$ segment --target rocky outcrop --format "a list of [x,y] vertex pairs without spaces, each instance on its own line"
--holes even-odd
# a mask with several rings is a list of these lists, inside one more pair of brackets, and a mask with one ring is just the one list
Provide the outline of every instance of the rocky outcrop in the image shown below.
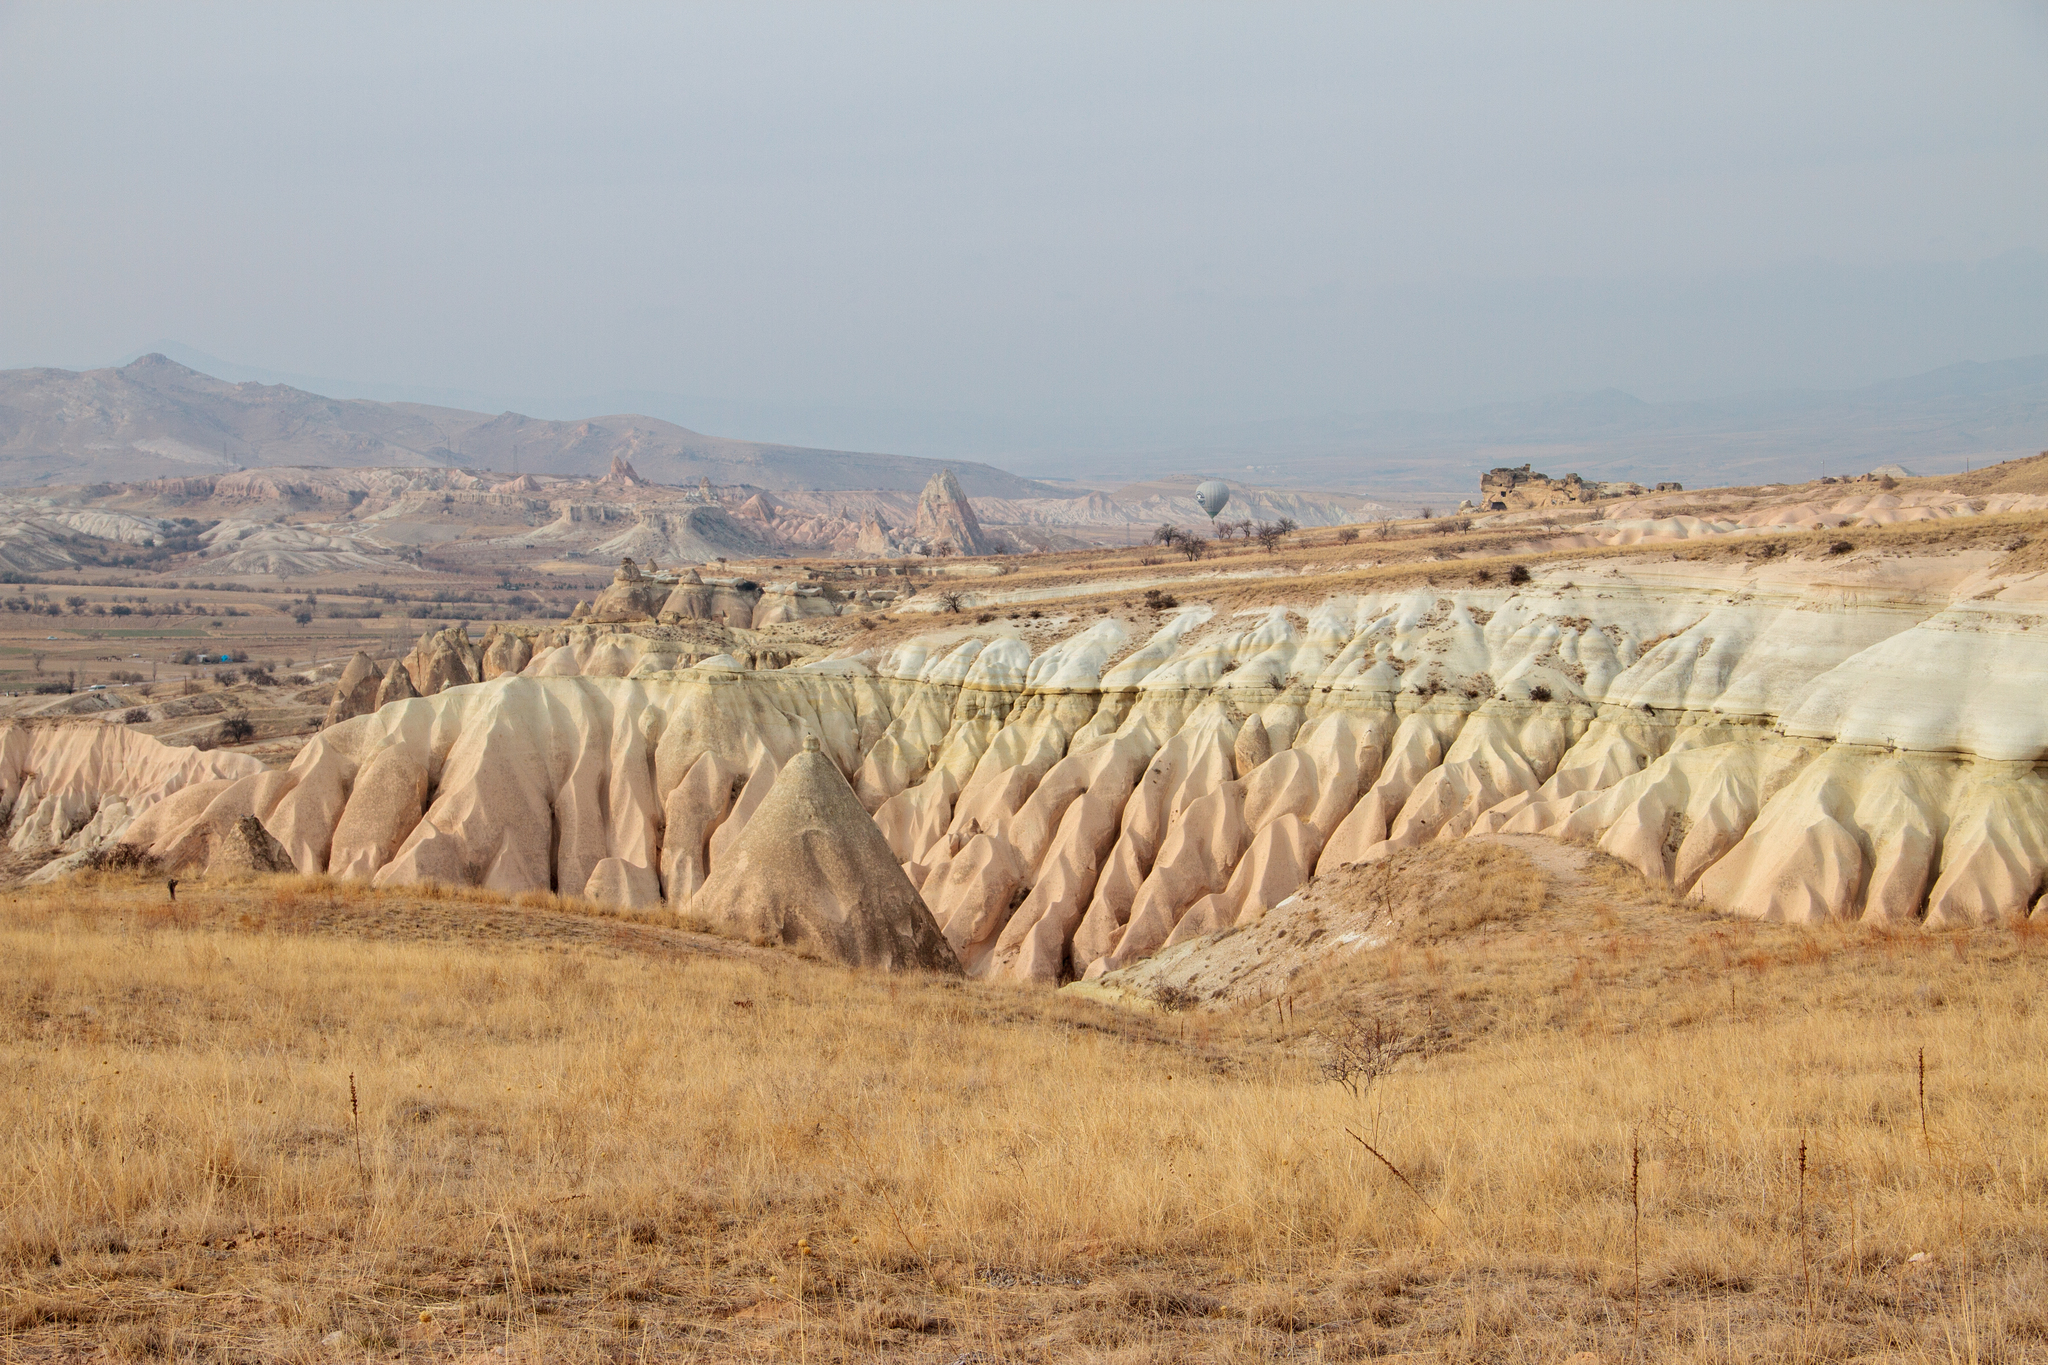
[[211,845],[205,865],[204,876],[208,881],[295,871],[295,865],[291,857],[254,815],[243,815],[233,821]]
[[601,623],[624,623],[654,620],[661,611],[669,591],[668,584],[644,575],[630,556],[623,560],[612,581],[590,605],[589,619]]
[[[1518,511],[1589,504],[1606,499],[1642,496],[1646,491],[1641,484],[1628,481],[1589,481],[1572,472],[1559,480],[1533,470],[1528,463],[1518,467],[1497,467],[1481,477],[1481,494],[1476,505],[1469,499],[1460,504],[1460,511]],[[1652,490],[1659,493],[1684,491],[1680,482],[1658,482]]]
[[83,723],[71,725],[0,724],[0,824],[9,852],[23,856],[83,851],[112,842],[147,812],[190,791],[214,796],[240,779],[263,775],[263,764],[248,755],[167,746],[146,735],[122,726]]
[[482,652],[468,635],[466,626],[457,623],[437,632],[424,633],[415,648],[406,658],[407,671],[417,692],[423,696],[432,696],[445,689],[481,681],[483,674]]
[[1255,922],[1311,876],[1429,842],[1497,832],[1539,834],[1592,844],[1696,898],[1742,916],[1960,926],[2035,915],[2048,877],[2047,581],[1993,576],[1994,552],[1939,557],[1595,561],[1544,571],[1529,585],[1407,589],[1224,615],[1189,604],[1141,637],[1108,616],[1036,652],[1002,622],[947,630],[872,656],[756,666],[730,652],[692,659],[682,639],[577,628],[556,632],[521,674],[386,706],[320,733],[287,771],[195,781],[136,820],[136,845],[174,864],[241,814],[261,818],[303,871],[367,877],[385,886],[430,878],[708,912],[707,888],[719,883],[810,733],[969,974],[1049,981],[1103,972],[1193,937]]
[[488,681],[501,676],[520,673],[531,661],[533,652],[531,636],[523,632],[508,630],[493,625],[486,634],[481,653],[482,680]]
[[334,696],[323,721],[323,729],[376,709],[384,672],[366,652],[359,650],[354,653],[337,682]]
[[599,482],[600,486],[609,485],[623,488],[651,487],[651,482],[641,477],[627,458],[615,454],[611,458],[607,473]]
[[420,695],[405,660],[401,658],[393,661],[380,683],[375,706],[380,708],[394,701],[403,700]]
[[886,557],[901,553],[901,547],[895,538],[887,522],[880,515],[871,513],[862,519],[857,535],[855,549],[859,554],[880,557]]
[[959,972],[958,960],[928,909],[837,767],[822,753],[815,737],[773,777],[739,838],[724,851],[711,877],[689,901],[692,912],[735,936],[791,948],[803,954],[861,967]]
[[969,555],[981,555],[995,552],[996,546],[985,534],[957,478],[949,468],[933,476],[920,495],[916,512],[915,535],[931,548],[949,544],[954,552]]

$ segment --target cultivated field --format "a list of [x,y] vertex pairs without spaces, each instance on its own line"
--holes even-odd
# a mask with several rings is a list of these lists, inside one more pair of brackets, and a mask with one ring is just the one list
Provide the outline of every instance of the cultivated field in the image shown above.
[[179,888],[113,880],[8,894],[0,926],[0,1358],[965,1361],[1488,1360],[2014,1360],[2048,1357],[2048,1274],[2044,1274],[2048,1020],[2034,999],[2048,944],[2032,929],[1960,935],[1772,927],[1679,906],[1607,860],[1565,848],[1544,867],[1508,847],[1425,847],[1401,864],[1404,887],[1438,887],[1438,910],[1408,918],[1392,944],[1307,969],[1270,999],[1156,1010],[986,983],[862,976],[549,899],[519,905],[418,889],[384,894],[305,878]]

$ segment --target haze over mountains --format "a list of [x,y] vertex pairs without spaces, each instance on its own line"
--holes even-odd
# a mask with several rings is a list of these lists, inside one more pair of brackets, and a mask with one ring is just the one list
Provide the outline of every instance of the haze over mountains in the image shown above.
[[[2048,449],[2048,355],[1952,366],[1848,389],[1780,389],[1698,400],[1649,402],[1615,388],[1437,411],[1346,413],[1253,422],[1124,423],[1093,420],[1062,426],[973,412],[754,403],[640,390],[520,402],[467,391],[283,375],[165,342],[158,349],[192,368],[234,379],[286,382],[347,398],[380,399],[402,409],[421,403],[517,407],[555,418],[564,429],[597,410],[646,414],[641,420],[739,432],[791,448],[853,447],[955,466],[972,496],[996,492],[963,458],[1038,479],[1068,479],[1096,487],[1183,474],[1212,473],[1265,486],[1331,489],[1408,503],[1467,496],[1487,467],[1525,462],[1605,479],[1677,480],[1696,485],[1804,480],[1823,472],[1857,472],[1892,462],[1934,474]],[[920,488],[930,464],[902,465],[900,480],[867,487]],[[667,481],[635,456],[642,473]]]
[[[1024,429],[966,414],[759,408],[638,392],[613,396],[652,411],[555,419],[364,396],[330,396],[257,378],[272,373],[213,361],[243,383],[214,377],[156,352],[119,367],[79,372],[41,368],[0,372],[0,486],[119,481],[280,465],[492,468],[519,473],[598,476],[620,455],[655,482],[741,484],[781,490],[918,490],[943,466],[975,497],[1042,498],[1059,492],[1035,479],[1063,479],[1099,488],[1150,478],[1209,472],[1263,486],[1338,490],[1409,504],[1468,496],[1484,468],[1523,463],[1600,478],[1715,485],[1792,481],[1898,463],[1932,474],[2032,453],[2048,446],[2048,356],[1963,364],[1849,390],[1785,390],[1698,401],[1646,402],[1616,389],[1436,412],[1388,412],[1145,431]],[[707,436],[678,422],[694,408],[784,443]],[[911,452],[871,453],[828,448],[835,442]]]
[[628,414],[554,422],[507,412],[495,415],[420,404],[332,398],[287,386],[219,380],[154,353],[121,367],[79,372],[46,368],[0,371],[0,486],[126,481],[281,465],[486,468],[523,473],[597,477],[622,457],[652,481],[680,485],[700,480],[791,490],[917,490],[943,468],[952,467],[971,496],[1042,497],[1054,490],[983,464],[775,445],[703,435],[660,419]]

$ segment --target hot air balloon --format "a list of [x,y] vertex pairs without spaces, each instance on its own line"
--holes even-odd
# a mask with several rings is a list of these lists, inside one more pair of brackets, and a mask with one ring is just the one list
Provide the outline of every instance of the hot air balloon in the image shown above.
[[1202,510],[1214,520],[1228,503],[1230,495],[1229,487],[1222,480],[1212,479],[1203,482],[1196,487],[1194,494],[1195,500]]

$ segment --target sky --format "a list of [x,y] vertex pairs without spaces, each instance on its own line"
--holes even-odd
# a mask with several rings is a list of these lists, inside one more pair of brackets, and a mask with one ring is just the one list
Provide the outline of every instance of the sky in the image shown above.
[[1615,387],[1654,401],[1790,387],[1848,387],[1952,364],[2048,353],[2048,6],[2041,3],[1379,4],[516,5],[91,4],[0,5],[0,367],[111,365],[162,343],[363,393],[570,417],[630,405],[725,434],[837,444],[976,456],[1040,440],[1141,439],[1194,426],[1473,404]]

